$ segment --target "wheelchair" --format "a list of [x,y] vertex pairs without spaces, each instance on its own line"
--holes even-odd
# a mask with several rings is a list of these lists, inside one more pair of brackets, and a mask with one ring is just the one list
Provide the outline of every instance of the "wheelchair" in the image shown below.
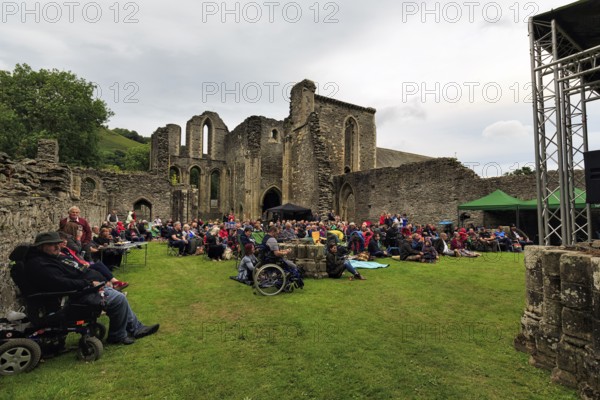
[[283,259],[279,258],[275,259],[271,258],[267,259],[264,253],[264,249],[259,248],[259,261],[253,274],[253,280],[254,294],[259,293],[266,296],[273,296],[283,292],[291,293],[296,289],[302,289],[304,286],[301,267],[290,267]]
[[34,293],[27,281],[24,269],[24,260],[31,245],[23,244],[16,247],[10,255],[10,274],[18,289],[18,294],[25,304],[25,313],[15,313],[16,317],[0,319],[0,376],[8,376],[30,371],[34,369],[42,357],[50,357],[64,352],[67,335],[72,332],[81,335],[77,349],[77,357],[84,361],[94,361],[99,359],[103,352],[102,340],[106,333],[106,328],[96,321],[102,311],[101,305],[82,304],[82,296],[97,292],[105,283],[78,291],[43,293]]

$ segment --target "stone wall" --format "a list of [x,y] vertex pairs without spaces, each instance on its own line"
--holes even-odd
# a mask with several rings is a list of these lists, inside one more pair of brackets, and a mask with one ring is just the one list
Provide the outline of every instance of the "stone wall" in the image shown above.
[[[370,220],[377,221],[381,212],[405,212],[413,223],[435,223],[445,217],[456,222],[458,205],[481,197],[499,189],[519,198],[524,199],[534,198],[536,194],[535,176],[530,176],[483,179],[454,159],[440,158],[417,163],[407,164],[394,168],[383,168],[346,174],[334,177],[335,209],[341,211],[348,207],[347,200],[350,195],[355,204],[352,210],[347,210],[348,219],[360,221]],[[468,211],[472,218],[470,222],[480,226],[483,222],[483,212]]]
[[39,159],[14,162],[4,153],[0,153],[0,234],[4,238],[0,242],[0,317],[8,310],[15,308],[13,283],[8,276],[8,256],[16,245],[23,242],[32,242],[38,232],[57,230],[61,219],[67,216],[69,207],[76,204],[81,210],[81,215],[92,225],[100,225],[107,215],[110,209],[117,209],[123,219],[136,203],[144,201],[151,206],[152,216],[171,216],[171,186],[167,179],[150,173],[122,173],[70,167],[56,162],[57,146],[55,141],[41,141],[38,151]]
[[579,389],[580,396],[585,399],[598,399],[600,394],[600,250],[591,249],[585,252],[559,248],[536,246],[528,246],[525,251],[526,285],[526,301],[524,313],[521,319],[521,331],[515,339],[514,343],[517,350],[530,354],[529,364],[552,371],[552,380],[567,386]]

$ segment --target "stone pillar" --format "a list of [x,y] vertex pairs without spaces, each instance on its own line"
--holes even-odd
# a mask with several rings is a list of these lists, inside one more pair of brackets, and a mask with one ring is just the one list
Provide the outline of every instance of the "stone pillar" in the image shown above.
[[39,161],[53,163],[59,163],[59,148],[58,143],[56,139],[39,139],[38,144],[36,159]]

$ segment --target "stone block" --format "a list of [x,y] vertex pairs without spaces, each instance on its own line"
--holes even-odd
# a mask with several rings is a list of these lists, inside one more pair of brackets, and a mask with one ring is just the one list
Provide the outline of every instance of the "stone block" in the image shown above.
[[590,310],[592,304],[590,287],[570,282],[562,281],[561,284],[561,300],[564,306],[575,309],[586,310]]
[[521,325],[522,333],[527,340],[534,340],[535,336],[538,334],[539,330],[540,320],[540,316],[529,312],[525,312],[521,319]]
[[592,347],[596,353],[600,355],[600,319],[594,318],[592,318]]
[[591,294],[592,304],[592,317],[600,320],[600,291],[592,290]]
[[556,357],[538,352],[531,355],[529,359],[529,364],[535,367],[548,370],[552,370],[556,365]]
[[559,301],[561,300],[561,281],[559,275],[544,275],[543,280],[543,291],[544,299],[548,300]]
[[561,314],[562,316],[562,310],[563,306],[561,302],[557,301],[550,300],[546,298],[543,303],[543,312],[542,319],[543,323],[560,327],[562,319]]
[[307,252],[307,250],[306,245],[300,244],[297,247],[297,259],[304,259],[309,258]]
[[541,291],[543,290],[543,276],[541,267],[534,269],[526,269],[526,286],[528,290]]
[[578,384],[577,385],[577,380],[575,374],[568,372],[557,367],[552,370],[551,379],[554,382],[572,388],[577,388]]
[[543,293],[542,291],[526,290],[526,310],[530,312],[538,315],[542,315]]
[[585,312],[564,307],[563,307],[561,316],[562,320],[562,331],[566,334],[585,341],[591,341],[592,331],[592,326],[591,315]]
[[314,273],[318,272],[317,270],[315,261],[312,259],[299,259],[298,261],[298,265],[301,265],[306,273],[314,274]]
[[591,256],[573,253],[569,253],[561,256],[560,261],[560,267],[561,281],[564,282],[578,283],[585,286],[592,284],[591,261]]
[[533,269],[541,269],[541,260],[544,248],[539,246],[527,246],[525,252],[524,261],[526,269],[530,270]]
[[548,356],[554,357],[556,356],[557,346],[560,340],[561,335],[560,326],[552,325],[541,323],[538,335],[536,335],[535,339],[537,351],[544,354]]
[[578,371],[583,369],[583,363],[585,352],[583,349],[574,346],[563,339],[557,344],[557,353],[556,364],[559,369],[570,373],[576,378]]
[[600,257],[592,257],[590,261],[591,266],[592,280],[592,285],[594,290],[600,291]]
[[565,250],[548,250],[543,253],[542,258],[542,264],[543,274],[546,276],[560,276],[560,257],[565,254],[569,252]]

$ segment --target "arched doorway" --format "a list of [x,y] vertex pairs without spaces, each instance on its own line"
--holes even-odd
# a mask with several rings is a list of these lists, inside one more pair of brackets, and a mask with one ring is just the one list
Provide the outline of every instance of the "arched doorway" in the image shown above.
[[263,197],[262,208],[263,213],[268,209],[274,207],[280,206],[282,204],[281,195],[281,191],[274,186],[265,193]]
[[345,221],[350,222],[350,220],[355,218],[355,198],[352,187],[347,183],[345,183],[340,192],[339,205],[340,203],[340,214],[341,218]]
[[152,204],[148,200],[144,199],[140,199],[134,203],[133,208],[135,212],[137,220],[140,221],[144,220],[151,221],[152,219]]

